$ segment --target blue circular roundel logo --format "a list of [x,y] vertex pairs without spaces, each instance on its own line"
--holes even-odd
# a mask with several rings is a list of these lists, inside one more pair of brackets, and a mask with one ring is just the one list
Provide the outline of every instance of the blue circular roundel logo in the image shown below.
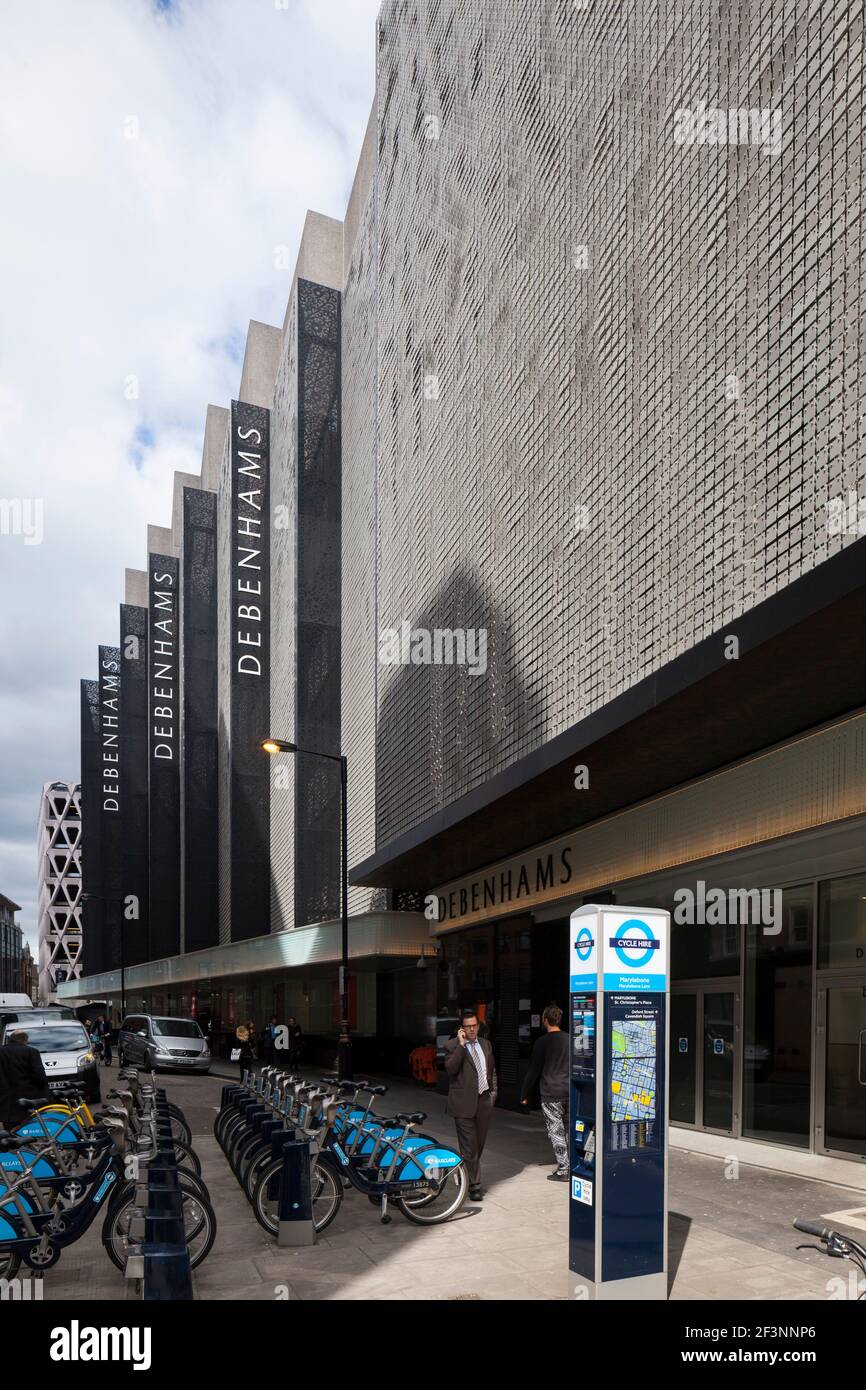
[[[648,924],[638,919],[629,919],[617,930],[614,947],[616,956],[625,967],[639,968],[645,965],[652,959],[653,953],[658,947],[659,943]],[[635,944],[630,944],[632,938]],[[633,952],[640,952],[636,956]]]
[[591,931],[586,927],[582,927],[578,932],[574,945],[577,956],[582,961],[586,961],[590,956],[592,952],[594,944],[594,940]]

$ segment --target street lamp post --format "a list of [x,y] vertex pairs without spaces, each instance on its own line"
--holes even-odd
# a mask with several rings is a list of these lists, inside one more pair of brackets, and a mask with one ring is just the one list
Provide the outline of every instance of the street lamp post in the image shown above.
[[346,755],[333,755],[303,748],[284,740],[268,738],[261,745],[266,752],[272,755],[283,753],[301,753],[340,763],[341,821],[341,961],[339,978],[340,1016],[337,1072],[340,1081],[352,1080],[351,1044],[349,1026],[349,950],[348,927],[348,858],[347,795],[348,791],[347,760]]

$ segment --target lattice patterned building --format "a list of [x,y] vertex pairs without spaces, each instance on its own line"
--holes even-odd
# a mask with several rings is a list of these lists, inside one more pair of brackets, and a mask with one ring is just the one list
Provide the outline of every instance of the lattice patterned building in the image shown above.
[[44,1003],[54,994],[59,983],[80,978],[82,966],[81,867],[81,788],[79,783],[55,781],[43,785],[38,822],[39,997]]

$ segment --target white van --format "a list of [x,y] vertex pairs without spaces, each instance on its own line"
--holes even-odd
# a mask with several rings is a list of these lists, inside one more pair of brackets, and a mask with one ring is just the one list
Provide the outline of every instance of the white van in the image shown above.
[[31,999],[29,995],[22,993],[0,993],[0,1012],[11,1011],[16,1011],[24,1009],[31,1009],[34,1007]]

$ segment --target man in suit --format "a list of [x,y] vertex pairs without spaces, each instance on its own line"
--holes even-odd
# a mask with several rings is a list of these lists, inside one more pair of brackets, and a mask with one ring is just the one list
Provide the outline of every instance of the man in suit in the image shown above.
[[15,1031],[8,1035],[5,1045],[0,1050],[0,1122],[5,1126],[13,1126],[26,1119],[25,1111],[17,1104],[20,1098],[48,1098],[50,1094],[45,1070],[38,1050],[29,1046],[27,1032]]
[[456,1038],[445,1042],[445,1070],[449,1080],[447,1111],[455,1120],[459,1150],[465,1161],[469,1179],[471,1201],[482,1200],[480,1164],[492,1112],[496,1099],[497,1081],[493,1051],[489,1041],[478,1037],[479,1022],[475,1011],[463,1010]]

